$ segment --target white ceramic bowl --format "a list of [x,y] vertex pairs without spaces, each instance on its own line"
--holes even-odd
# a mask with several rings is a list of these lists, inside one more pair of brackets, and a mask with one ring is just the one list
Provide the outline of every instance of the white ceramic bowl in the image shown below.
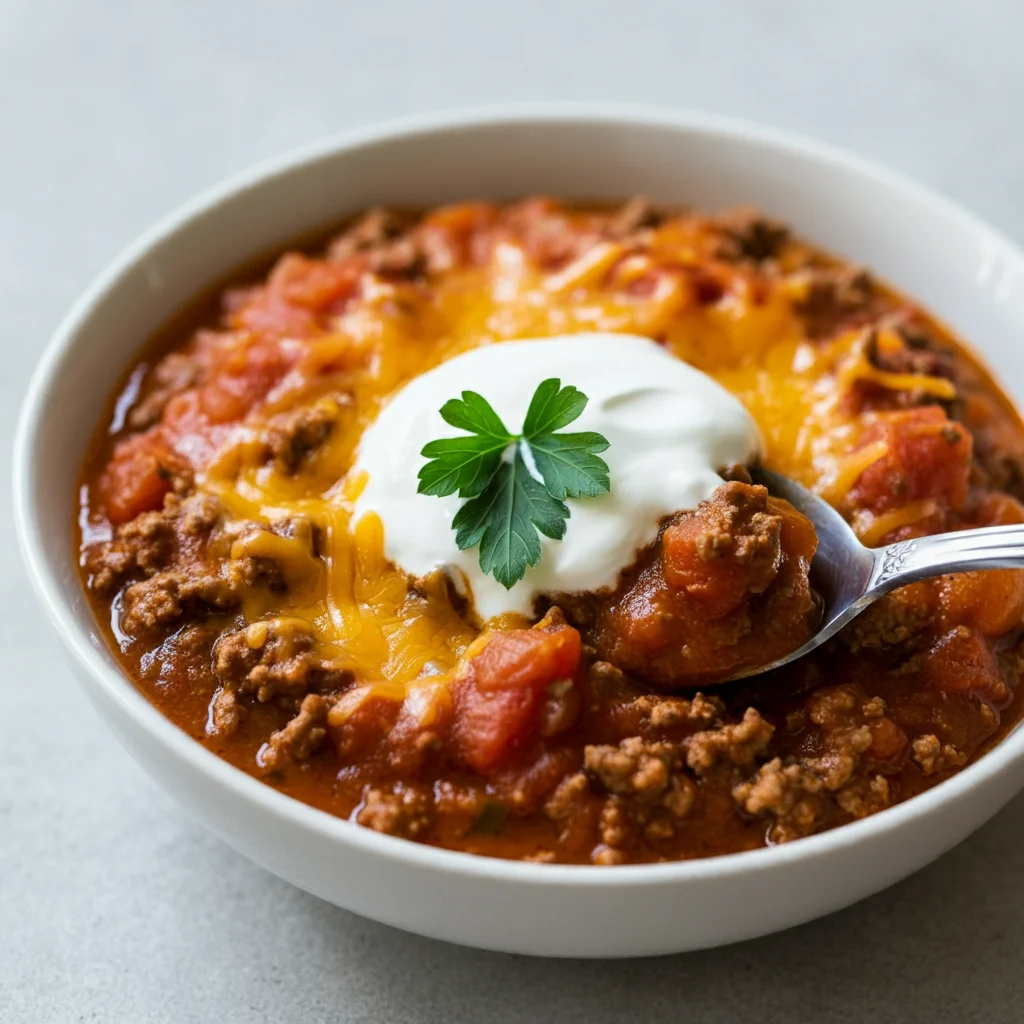
[[147,335],[205,286],[252,256],[376,202],[421,205],[478,197],[513,198],[539,192],[586,199],[640,194],[710,208],[753,203],[839,255],[866,264],[926,304],[979,348],[1018,399],[1024,398],[1024,256],[990,227],[929,192],[851,156],[773,131],[700,116],[601,105],[528,107],[427,117],[348,135],[258,168],[203,196],[164,221],[121,256],[74,307],[48,346],[27,397],[17,438],[15,484],[18,532],[30,576],[90,698],[136,760],[176,799],[238,851],[296,885],[350,910],[418,933],[496,950],[559,956],[633,956],[681,951],[753,937],[805,921],[870,895],[931,861],[975,830],[1024,785],[1024,731],[1018,730],[981,760],[922,796],[851,825],[785,846],[691,862],[615,868],[535,865],[442,851],[363,829],[292,800],[221,761],[162,717],[118,670],[80,589],[71,525],[75,480],[83,450],[117,378]]

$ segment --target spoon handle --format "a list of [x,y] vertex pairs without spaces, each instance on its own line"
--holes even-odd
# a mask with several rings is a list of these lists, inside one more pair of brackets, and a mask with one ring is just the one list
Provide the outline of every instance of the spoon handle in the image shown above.
[[916,581],[948,573],[989,569],[1024,568],[1024,525],[1005,525],[933,535],[900,542],[873,550],[875,562],[867,591],[875,596]]

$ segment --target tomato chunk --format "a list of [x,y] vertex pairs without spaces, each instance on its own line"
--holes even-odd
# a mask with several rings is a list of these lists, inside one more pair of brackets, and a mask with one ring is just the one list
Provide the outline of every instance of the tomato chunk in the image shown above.
[[489,254],[490,240],[488,229],[495,220],[495,210],[492,204],[477,202],[452,205],[435,211],[426,217],[416,230],[416,236],[422,248],[429,254],[430,268],[435,272],[474,263],[483,263]]
[[671,587],[684,590],[695,599],[708,618],[717,619],[731,612],[750,597],[762,593],[771,586],[785,560],[804,558],[809,562],[816,548],[816,538],[810,523],[786,502],[769,497],[758,488],[729,483],[722,490],[723,503],[706,502],[694,513],[678,519],[666,529],[662,539],[664,577]]
[[357,261],[336,261],[314,260],[297,253],[288,253],[280,259],[272,272],[269,282],[270,291],[287,303],[316,312],[323,312],[342,303],[355,292],[363,272],[363,266]]
[[118,445],[99,482],[99,494],[111,523],[118,525],[128,522],[143,512],[158,510],[162,506],[164,497],[171,489],[171,475],[167,467],[167,451],[158,432],[150,432],[131,437]]
[[276,340],[287,337],[296,338],[310,337],[318,331],[317,319],[311,311],[300,306],[290,304],[286,299],[274,293],[260,290],[257,294],[243,305],[233,317],[234,325],[248,331],[256,337],[267,340]]
[[732,611],[751,596],[761,594],[772,585],[785,561],[804,559],[809,562],[816,548],[816,538],[811,524],[785,501],[767,496],[762,489],[729,483],[720,492],[722,502],[706,502],[694,513],[677,520],[666,529],[662,539],[664,576],[670,587],[684,590],[697,601],[709,618],[718,618]]
[[765,488],[734,481],[724,484],[694,512],[669,524],[646,564],[624,574],[611,601],[603,601],[585,638],[602,658],[664,689],[725,677],[742,667],[764,664],[798,647],[816,626],[815,602],[810,590],[809,567],[818,543],[812,524],[787,502],[769,496]]
[[465,661],[462,678],[453,687],[455,714],[452,735],[459,757],[474,769],[485,773],[536,735],[546,689],[550,684],[574,677],[580,658],[581,642],[579,633],[569,626],[559,625],[553,628],[542,625],[531,629],[513,630],[494,633],[479,652]]
[[881,414],[879,419],[868,427],[862,439],[862,446],[879,442],[885,446],[885,453],[865,469],[854,484],[850,495],[855,505],[878,513],[901,507],[915,501],[934,500],[946,509],[959,509],[967,498],[972,449],[972,437],[962,424],[951,421],[939,406],[928,406],[912,410]]
[[939,638],[926,656],[922,673],[925,682],[948,694],[973,695],[999,708],[1009,701],[1010,693],[991,648],[979,632],[964,626],[958,626]]
[[779,525],[774,522],[771,536],[767,540],[771,548],[756,566],[738,558],[734,547],[719,551],[708,543],[708,525],[701,514],[697,513],[679,520],[667,528],[663,536],[664,573],[666,581],[674,588],[683,590],[696,599],[710,618],[718,618],[735,609],[752,589],[762,590],[774,579],[779,553]]
[[1024,572],[1017,570],[996,570],[983,572],[961,573],[941,577],[937,584],[941,605],[942,621],[949,625],[966,624],[974,625],[985,637],[999,637],[1018,627],[1024,617]]

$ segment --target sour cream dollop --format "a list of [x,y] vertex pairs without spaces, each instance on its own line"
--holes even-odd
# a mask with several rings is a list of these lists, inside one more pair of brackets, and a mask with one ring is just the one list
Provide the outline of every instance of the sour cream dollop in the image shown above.
[[[535,598],[542,593],[591,591],[614,585],[621,571],[634,561],[639,550],[656,540],[660,521],[668,514],[694,508],[721,484],[720,468],[753,460],[763,446],[757,426],[740,401],[706,375],[684,363],[648,338],[625,334],[593,333],[489,344],[457,356],[414,379],[392,396],[361,440],[353,473],[365,472],[369,479],[355,503],[355,520],[372,511],[383,521],[385,556],[408,574],[422,576],[442,567],[469,593],[482,620],[510,612],[530,614]],[[443,403],[469,389],[484,396],[513,434],[520,430],[533,393],[542,381],[555,376],[589,397],[587,408],[565,431],[598,431],[610,442],[602,456],[610,468],[611,492],[599,497],[566,501],[571,513],[563,540],[541,537],[542,557],[510,591],[480,569],[478,549],[458,551],[451,523],[463,502],[457,495],[441,498],[417,494],[422,445],[433,439],[461,435],[438,414]]]

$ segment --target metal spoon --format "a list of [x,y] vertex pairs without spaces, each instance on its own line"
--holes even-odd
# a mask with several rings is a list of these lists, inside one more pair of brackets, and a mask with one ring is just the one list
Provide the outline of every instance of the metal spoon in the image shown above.
[[760,467],[751,471],[755,482],[763,484],[773,496],[785,499],[813,523],[819,544],[810,569],[811,584],[823,601],[822,625],[811,639],[787,656],[739,674],[735,678],[757,674],[792,662],[823,644],[876,600],[900,586],[948,573],[989,569],[1024,568],[1024,524],[989,527],[927,536],[872,549],[862,545],[841,515],[811,491],[785,477]]

